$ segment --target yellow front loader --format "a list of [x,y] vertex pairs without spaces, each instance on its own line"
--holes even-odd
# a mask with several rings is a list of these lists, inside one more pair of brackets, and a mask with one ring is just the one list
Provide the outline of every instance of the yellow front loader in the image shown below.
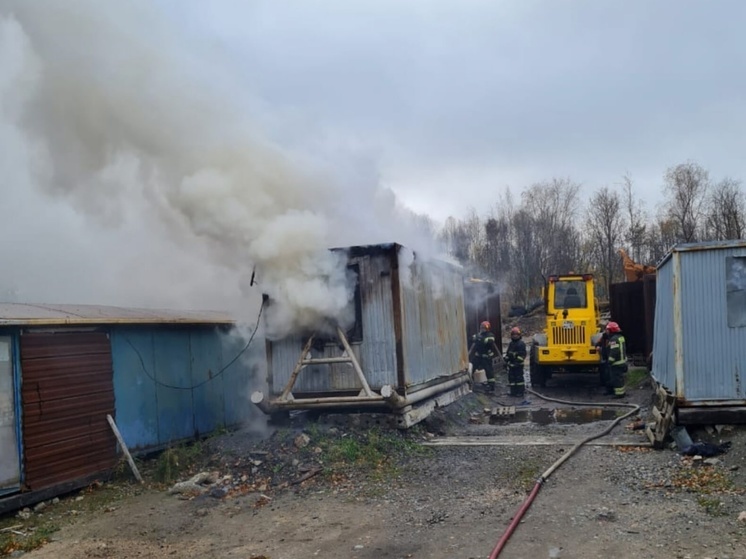
[[547,380],[557,373],[598,373],[600,357],[595,346],[601,335],[599,327],[600,317],[594,291],[594,279],[592,274],[549,275],[544,290],[546,325],[544,331],[534,336],[530,354],[530,365],[531,383],[535,386],[545,386]]

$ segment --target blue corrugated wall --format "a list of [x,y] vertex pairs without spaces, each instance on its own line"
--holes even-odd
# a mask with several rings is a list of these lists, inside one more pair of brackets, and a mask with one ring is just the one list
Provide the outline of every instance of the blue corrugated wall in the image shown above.
[[[242,339],[231,337],[215,327],[189,327],[177,328],[165,327],[110,327],[114,378],[117,424],[128,447],[138,450],[162,447],[173,442],[207,434],[219,428],[235,426],[248,421],[257,414],[248,400],[252,382],[252,369],[242,357],[223,371],[224,366],[236,357],[245,343]],[[264,351],[258,338],[252,345],[251,352]]]

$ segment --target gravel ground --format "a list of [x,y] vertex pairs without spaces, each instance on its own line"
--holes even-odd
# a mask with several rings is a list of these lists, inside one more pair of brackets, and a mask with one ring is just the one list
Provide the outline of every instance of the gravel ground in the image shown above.
[[[237,432],[209,441],[206,465],[225,477],[219,490],[189,499],[152,488],[108,507],[106,514],[91,513],[68,520],[51,544],[27,554],[29,558],[152,557],[271,559],[486,558],[540,474],[569,448],[567,441],[581,439],[610,425],[608,420],[567,423],[560,420],[580,411],[529,397],[530,403],[516,408],[531,410],[543,423],[509,422],[490,424],[483,408],[519,404],[504,395],[504,385],[496,396],[474,393],[432,415],[424,424],[403,437],[410,447],[391,447],[386,469],[330,469],[329,441],[364,441],[371,436],[364,416],[307,418],[298,416],[289,428],[278,429],[269,439],[258,441],[255,433]],[[693,439],[732,441],[732,449],[711,463],[681,456],[671,449],[659,451],[638,447],[586,446],[562,466],[543,487],[501,556],[514,559],[561,558],[746,558],[746,523],[737,521],[739,513],[746,510],[746,431],[734,428],[713,432],[692,432]],[[551,381],[545,392],[553,397],[602,402],[606,400],[594,383],[582,378]],[[430,446],[421,452],[411,452],[411,440],[431,443],[456,437],[483,440],[553,440],[565,443],[542,446]],[[644,384],[629,391],[628,401],[642,406],[640,417],[649,418],[652,387]],[[623,420],[610,437],[644,442],[642,432],[626,429],[633,419]],[[324,471],[298,483],[317,467]]]

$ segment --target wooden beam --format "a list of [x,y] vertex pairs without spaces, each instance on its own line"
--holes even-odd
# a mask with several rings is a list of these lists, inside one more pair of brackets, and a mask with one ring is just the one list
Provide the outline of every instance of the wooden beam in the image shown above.
[[683,425],[704,425],[727,424],[746,424],[746,406],[735,406],[731,407],[697,407],[685,408],[679,407],[677,411],[678,418],[676,424]]
[[374,395],[370,387],[358,361],[350,346],[345,334],[338,326],[337,329],[337,334],[345,349],[349,357],[362,385],[365,394],[370,397]]
[[296,382],[298,376],[303,367],[303,362],[306,358],[306,356],[310,350],[315,336],[311,335],[303,348],[301,355],[290,377],[279,398],[281,400],[287,400],[288,396],[291,392]]
[[111,415],[107,414],[106,418],[110,425],[114,433],[133,473],[138,482],[144,483],[142,478],[128,449]]

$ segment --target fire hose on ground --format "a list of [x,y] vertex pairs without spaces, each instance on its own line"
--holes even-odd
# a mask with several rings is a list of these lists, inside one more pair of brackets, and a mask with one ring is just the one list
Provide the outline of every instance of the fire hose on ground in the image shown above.
[[530,493],[517,511],[508,527],[497,543],[488,559],[497,559],[506,545],[526,512],[530,507],[542,486],[557,469],[587,443],[607,435],[624,419],[631,416],[639,411],[640,407],[636,404],[611,402],[576,402],[552,398],[538,393],[528,388],[528,392],[546,401],[575,406],[609,407],[624,408],[632,408],[629,412],[617,418],[606,428],[600,432],[584,439],[576,444],[553,464],[539,477]]

